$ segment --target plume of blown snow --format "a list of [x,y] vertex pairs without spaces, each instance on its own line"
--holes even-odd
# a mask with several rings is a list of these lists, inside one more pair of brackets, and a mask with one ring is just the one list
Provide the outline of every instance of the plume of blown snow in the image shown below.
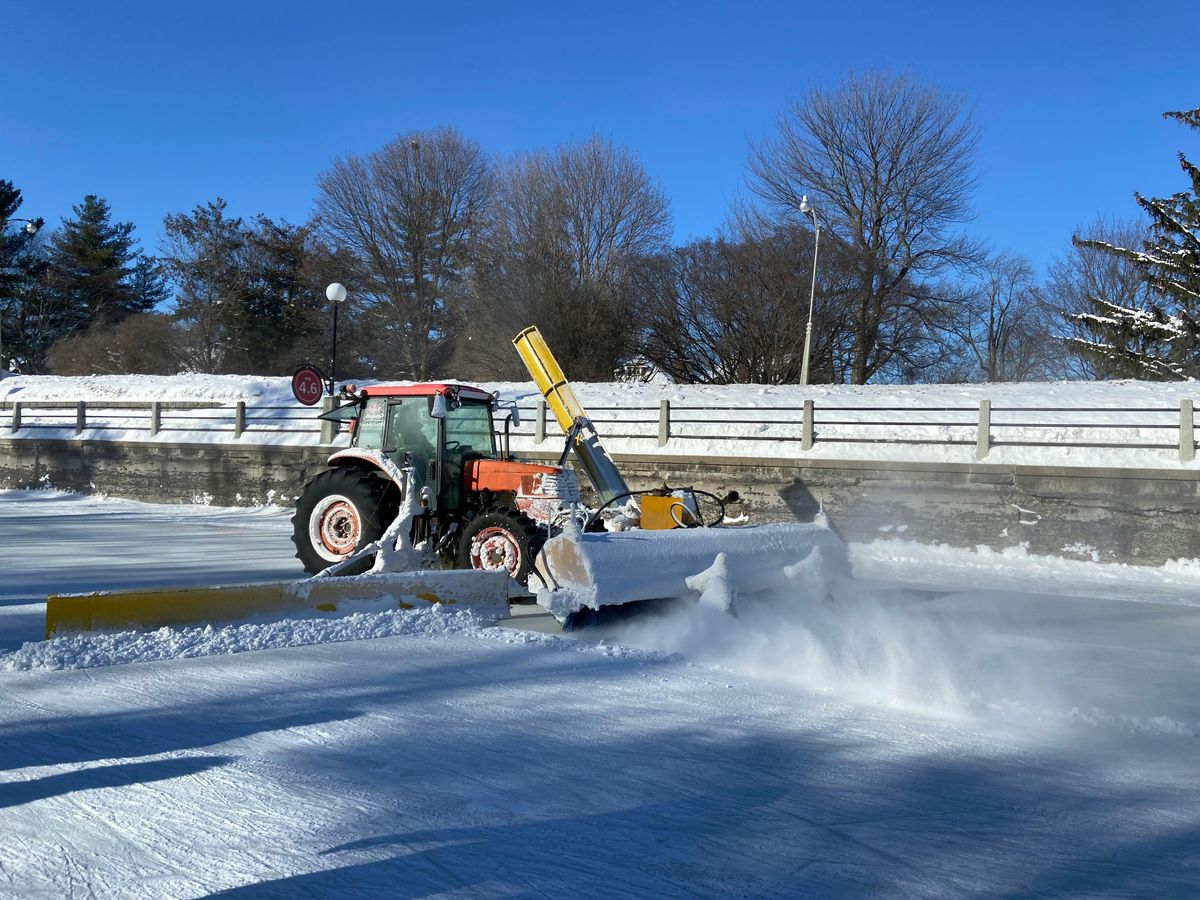
[[[816,579],[794,579],[784,588],[770,593],[738,597],[733,617],[716,602],[681,605],[660,615],[637,620],[621,628],[617,639],[638,646],[683,655],[695,661],[789,688],[832,695],[853,702],[955,716],[986,714],[1006,703],[1009,710],[1035,697],[1042,703],[1048,690],[1027,663],[1007,653],[1001,610],[964,616],[943,614],[936,596],[903,590],[873,590],[843,579],[831,587]],[[713,581],[704,584],[711,594]]]

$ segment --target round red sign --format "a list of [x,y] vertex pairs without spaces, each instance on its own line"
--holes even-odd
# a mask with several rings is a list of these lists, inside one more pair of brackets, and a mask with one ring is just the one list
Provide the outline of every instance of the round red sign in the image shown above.
[[320,372],[312,366],[302,366],[295,371],[292,378],[292,389],[294,397],[302,404],[311,406],[319,402],[324,392],[324,383]]

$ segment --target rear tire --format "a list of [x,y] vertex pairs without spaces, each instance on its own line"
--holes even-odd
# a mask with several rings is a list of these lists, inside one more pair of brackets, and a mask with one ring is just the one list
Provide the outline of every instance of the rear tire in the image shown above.
[[545,535],[530,518],[512,507],[491,507],[465,525],[459,541],[457,568],[494,571],[502,569],[524,586],[532,570],[535,558],[545,540]]
[[[321,472],[307,484],[292,519],[296,555],[308,573],[316,574],[358,549],[379,539],[398,512],[398,492],[393,484],[361,468],[335,468]],[[340,574],[353,575],[367,571],[373,563],[373,557],[367,557],[348,566]]]

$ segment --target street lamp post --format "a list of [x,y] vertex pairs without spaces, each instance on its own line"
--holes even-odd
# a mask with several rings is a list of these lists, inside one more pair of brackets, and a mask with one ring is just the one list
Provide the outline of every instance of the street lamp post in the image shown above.
[[811,215],[815,230],[813,268],[803,354],[801,381],[802,385],[809,385],[809,371],[812,329],[817,271],[817,259],[819,244],[820,228],[815,209],[808,199],[807,195],[803,195],[799,206],[800,212]]
[[24,230],[27,234],[32,235],[36,234],[44,224],[44,219],[40,218],[34,219],[14,218],[6,220],[10,222],[26,222]]
[[327,286],[326,293],[327,299],[333,303],[333,322],[330,373],[328,388],[330,395],[334,395],[334,385],[336,378],[336,361],[338,314],[339,307],[345,300],[347,296],[346,288],[342,284],[334,282]]

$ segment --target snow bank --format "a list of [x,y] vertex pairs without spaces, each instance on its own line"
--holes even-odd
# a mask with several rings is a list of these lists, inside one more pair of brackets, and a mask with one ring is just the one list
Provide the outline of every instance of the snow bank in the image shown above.
[[1095,561],[1093,548],[1078,543],[1063,546],[1064,556],[1078,555],[1084,558],[1075,559],[1029,553],[1026,544],[999,550],[983,545],[970,549],[895,539],[885,539],[851,546],[851,559],[857,577],[894,581],[941,590],[967,584],[1022,591],[1041,590],[1051,593],[1071,593],[1110,599],[1194,607],[1200,607],[1200,560],[1178,559],[1157,567]]
[[188,374],[173,376],[138,375],[46,376],[17,375],[0,381],[0,402],[27,401],[72,401],[85,400],[95,402],[144,401],[210,402],[260,404],[267,405],[296,404],[290,389],[290,378],[229,375]]
[[40,642],[26,642],[20,649],[0,656],[0,671],[80,669],[150,661],[196,657],[404,635],[437,636],[477,632],[490,622],[469,610],[452,610],[438,604],[425,609],[391,610],[372,613],[357,613],[339,618],[293,618],[270,622],[198,628],[162,628],[152,632],[91,633],[66,636]]
[[[726,385],[720,386],[607,383],[576,383],[575,389],[612,453],[795,459],[800,455],[802,408],[806,400],[815,402],[815,444],[803,458],[975,463],[979,403],[987,399],[992,405],[989,463],[1107,467],[1200,469],[1200,460],[1180,461],[1177,447],[1180,400],[1200,401],[1200,387],[1193,381],[1173,383],[1120,381],[953,385]],[[182,375],[174,376],[11,377],[0,383],[0,403],[16,401],[182,401],[223,403],[222,409],[164,413],[163,432],[150,437],[148,413],[89,410],[86,436],[92,439],[314,445],[318,439],[316,411],[294,402],[288,378]],[[524,423],[512,433],[513,450],[554,450],[562,439],[551,417],[547,441],[538,446],[533,439],[533,413],[539,394],[529,382],[490,382],[480,386],[520,405]],[[29,407],[22,417],[29,427],[17,435],[74,438],[74,410],[39,410]],[[664,446],[658,444],[659,402],[671,402],[670,437]],[[232,435],[233,407],[239,399],[247,404],[247,430],[236,440]]]

